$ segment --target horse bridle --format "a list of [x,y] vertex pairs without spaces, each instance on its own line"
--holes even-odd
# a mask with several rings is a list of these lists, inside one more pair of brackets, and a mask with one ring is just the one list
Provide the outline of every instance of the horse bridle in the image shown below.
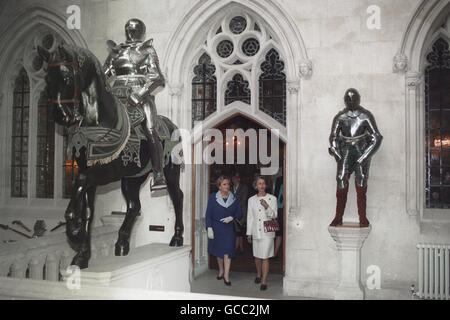
[[67,104],[73,104],[74,114],[75,120],[82,120],[82,117],[79,112],[79,102],[78,98],[79,90],[79,86],[77,76],[78,75],[80,76],[80,80],[83,81],[84,77],[82,71],[77,62],[73,61],[74,62],[61,62],[48,64],[48,68],[54,67],[67,66],[72,66],[72,73],[74,81],[74,93],[72,99],[62,99],[50,100],[51,103],[61,105],[62,103]]

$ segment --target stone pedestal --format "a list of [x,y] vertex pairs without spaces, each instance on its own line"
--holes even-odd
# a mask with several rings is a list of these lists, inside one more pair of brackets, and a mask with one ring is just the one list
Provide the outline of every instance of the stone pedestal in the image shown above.
[[[102,216],[100,219],[102,222],[104,226],[113,226],[117,228],[118,231],[122,225],[125,218],[125,213],[122,214],[114,214]],[[141,228],[140,227],[142,224],[143,219],[142,216],[138,216],[135,222],[131,233],[130,240],[130,248],[135,248],[136,246],[136,240],[138,232]]]
[[361,283],[360,279],[361,271],[361,266],[360,251],[371,230],[371,227],[365,228],[360,228],[358,223],[346,223],[342,226],[336,227],[329,227],[329,232],[331,236],[336,242],[337,247],[339,254],[340,274],[339,283],[334,293],[334,298],[337,300],[363,300],[365,296],[364,288]]
[[[132,249],[129,255],[124,257],[111,256],[93,260],[89,263],[89,268],[80,271],[80,283],[81,287],[85,286],[102,287],[116,287],[148,290],[190,292],[190,284],[189,280],[190,268],[190,246],[176,247],[170,247],[166,244],[153,243],[148,245]],[[63,282],[71,276],[63,272]]]

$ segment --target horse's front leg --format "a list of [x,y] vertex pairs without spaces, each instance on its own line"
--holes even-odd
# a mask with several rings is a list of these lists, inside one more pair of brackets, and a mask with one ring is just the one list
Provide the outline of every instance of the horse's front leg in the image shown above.
[[87,184],[87,177],[85,173],[80,173],[76,178],[73,185],[73,189],[71,198],[68,206],[65,213],[66,225],[66,232],[68,237],[70,241],[79,246],[81,239],[81,230],[83,222],[83,205],[85,205],[83,202],[86,194]]
[[89,187],[83,195],[82,198],[82,226],[80,232],[80,241],[78,251],[74,258],[73,257],[72,265],[77,265],[80,269],[84,269],[88,267],[88,263],[91,256],[91,232],[94,215],[94,201],[95,197],[96,187]]
[[141,185],[146,177],[142,178],[123,178],[121,182],[121,187],[122,193],[126,201],[127,209],[126,215],[122,225],[119,231],[118,239],[115,245],[115,256],[124,256],[128,255],[130,248],[130,239],[133,227],[137,217],[140,215],[141,205],[139,197],[139,193]]
[[184,229],[182,212],[183,214],[183,193],[179,186],[180,172],[180,165],[175,165],[171,162],[169,165],[164,168],[164,172],[166,177],[168,192],[174,207],[175,215],[175,219],[174,234],[170,242],[169,246],[174,247],[178,247],[183,246],[183,235]]

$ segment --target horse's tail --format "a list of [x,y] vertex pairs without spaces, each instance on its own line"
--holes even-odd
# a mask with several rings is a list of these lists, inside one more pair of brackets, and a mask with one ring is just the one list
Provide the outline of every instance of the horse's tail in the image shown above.
[[[178,128],[169,118],[168,118],[164,116],[160,115],[159,116],[163,121],[164,123],[167,127],[170,134],[170,136],[172,136],[173,132],[179,129]],[[181,136],[180,136],[179,140],[181,143],[182,139]]]

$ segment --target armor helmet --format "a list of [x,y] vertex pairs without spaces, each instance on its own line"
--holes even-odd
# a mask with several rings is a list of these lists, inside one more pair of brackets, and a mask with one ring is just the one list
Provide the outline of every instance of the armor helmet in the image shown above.
[[125,26],[126,41],[129,42],[141,42],[145,40],[146,31],[146,27],[143,21],[139,20],[140,19],[133,18],[128,21]]
[[361,98],[359,93],[356,89],[352,88],[351,88],[346,91],[344,98],[345,105],[350,109],[355,109],[359,107]]

